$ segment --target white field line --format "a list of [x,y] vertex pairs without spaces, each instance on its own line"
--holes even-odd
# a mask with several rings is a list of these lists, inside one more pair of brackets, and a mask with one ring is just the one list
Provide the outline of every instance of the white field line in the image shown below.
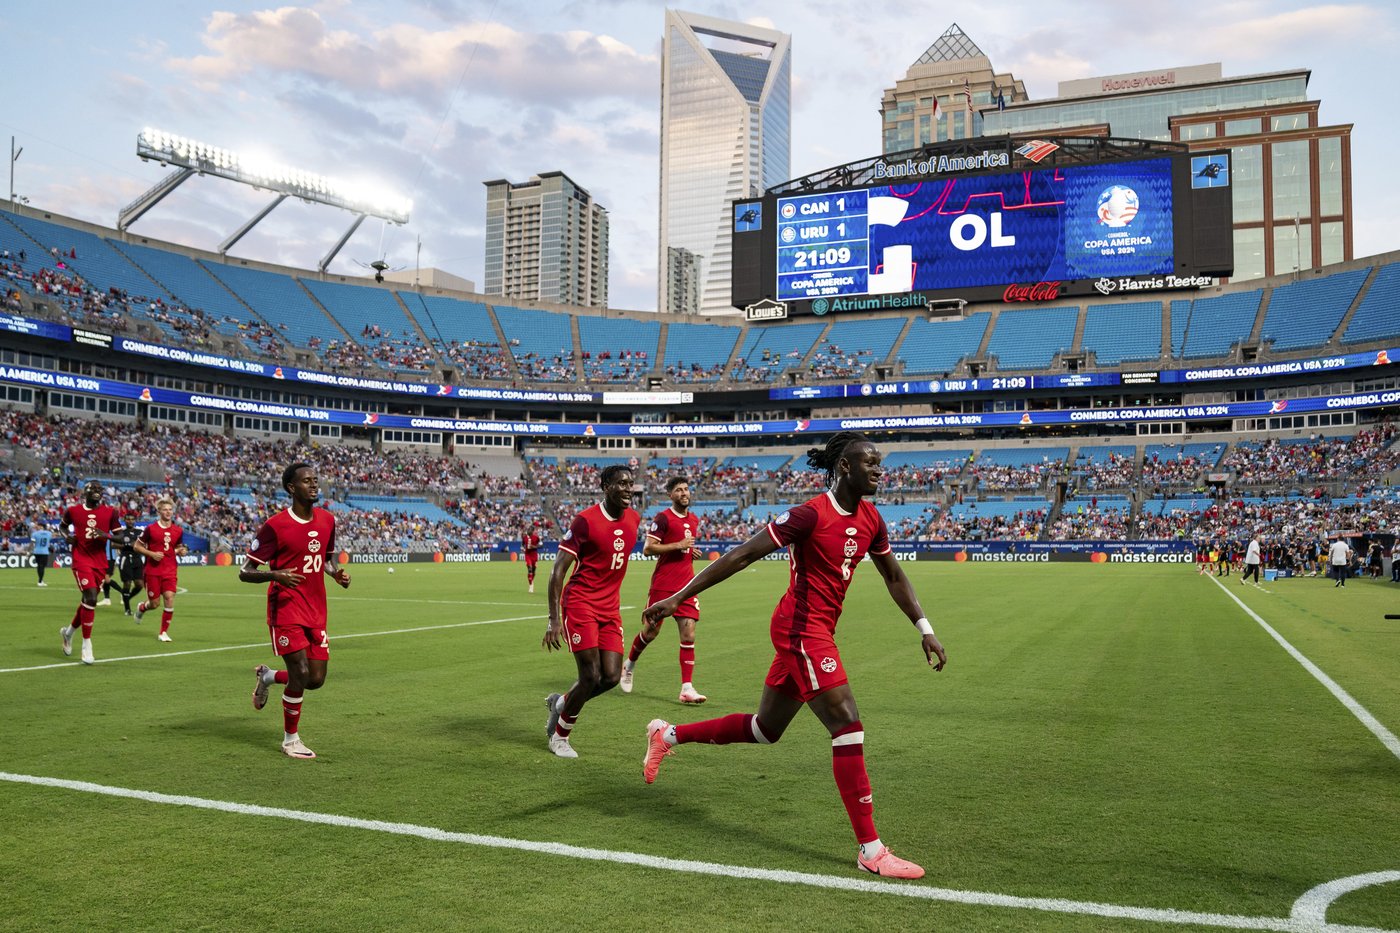
[[[377,632],[336,634],[328,638],[332,642],[354,638],[375,637],[460,628],[511,622],[545,619],[547,615],[532,615],[417,627]],[[99,664],[210,653],[257,648],[270,648],[270,642],[265,639],[256,643],[234,645],[113,658],[99,658],[94,662]],[[67,661],[43,665],[0,669],[0,674],[12,673],[77,666],[82,662]]]
[[1359,721],[1379,739],[1391,753],[1400,759],[1400,739],[1388,729],[1338,684],[1292,645],[1259,615],[1216,579],[1212,577],[1212,581],[1256,622],[1289,654],[1297,661],[1346,707]]
[[1321,924],[1325,923],[1326,912],[1331,903],[1341,896],[1370,886],[1400,882],[1400,871],[1379,871],[1339,879],[1319,885],[1308,891],[1294,903],[1290,916],[1294,920]]
[[432,841],[526,852],[669,871],[902,897],[989,907],[1125,919],[1168,924],[1208,926],[1228,929],[1280,931],[1284,933],[1396,933],[1400,931],[1328,925],[1314,920],[1233,915],[1129,906],[1051,898],[1036,898],[942,888],[852,876],[847,877],[659,857],[644,854],[458,832],[424,826],[246,804],[101,785],[87,782],[0,772],[0,781],[55,788],[169,805],[325,825],[420,838]]
[[[368,602],[414,603],[423,604],[466,606],[537,606],[536,602],[510,602],[463,600],[440,600],[393,596],[373,597],[347,596],[334,596],[332,603],[361,601]],[[266,599],[265,592],[224,593],[192,591],[180,586],[177,595],[184,597],[198,597]],[[37,587],[25,586],[2,585],[0,590],[33,590]]]

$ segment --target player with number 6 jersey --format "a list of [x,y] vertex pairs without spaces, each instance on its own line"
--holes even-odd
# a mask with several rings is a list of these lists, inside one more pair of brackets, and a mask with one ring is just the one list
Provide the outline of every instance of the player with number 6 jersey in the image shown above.
[[617,464],[604,469],[599,477],[605,498],[578,515],[559,544],[559,552],[549,580],[549,622],[541,645],[548,651],[560,650],[566,642],[576,661],[577,679],[565,694],[551,693],[546,699],[548,748],[559,758],[577,758],[569,740],[573,726],[587,701],[619,684],[622,669],[623,629],[620,614],[620,587],[627,572],[630,555],[636,544],[641,516],[630,508],[634,476],[629,468]]
[[323,575],[329,575],[345,589],[350,585],[350,574],[336,563],[334,516],[313,504],[319,499],[319,482],[313,466],[294,462],[283,472],[283,485],[293,499],[290,507],[270,517],[258,531],[239,576],[244,583],[268,583],[267,620],[274,650],[286,663],[286,671],[274,671],[264,664],[255,668],[256,683],[252,701],[255,709],[263,709],[271,684],[284,684],[282,700],[284,717],[283,753],[292,758],[309,759],[317,757],[300,739],[299,727],[304,691],[318,689],[325,681],[329,655],[326,590]]

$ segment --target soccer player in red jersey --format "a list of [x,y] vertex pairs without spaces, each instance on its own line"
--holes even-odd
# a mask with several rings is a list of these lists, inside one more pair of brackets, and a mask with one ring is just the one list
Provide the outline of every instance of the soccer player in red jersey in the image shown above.
[[95,608],[98,601],[98,592],[107,572],[107,536],[120,529],[120,522],[115,509],[102,503],[103,489],[95,480],[84,485],[83,504],[69,506],[62,515],[61,522],[71,549],[74,577],[80,591],[80,602],[72,621],[60,629],[63,653],[68,657],[72,652],[72,635],[80,628],[82,633],[81,660],[86,664],[95,663],[91,640]]
[[[694,543],[699,531],[699,517],[688,512],[691,500],[687,478],[673,475],[665,484],[672,506],[656,514],[649,526],[643,546],[643,553],[657,557],[647,603],[654,604],[677,592],[693,578]],[[707,698],[693,687],[695,628],[699,618],[698,601],[691,597],[676,609],[675,616],[679,639],[679,656],[681,683],[679,701],[688,704],[702,704]],[[632,692],[634,667],[644,649],[659,633],[662,620],[644,620],[642,630],[635,636],[623,667],[620,684],[623,694]]]
[[523,531],[521,540],[523,556],[527,572],[528,592],[533,593],[541,539],[536,526],[532,525]]
[[328,511],[314,507],[319,498],[319,480],[312,465],[298,462],[287,467],[281,480],[292,501],[289,508],[270,517],[258,531],[239,577],[245,583],[268,583],[267,620],[275,653],[283,658],[287,670],[277,672],[262,664],[255,668],[256,684],[252,699],[255,710],[264,708],[271,684],[284,684],[282,703],[284,715],[283,754],[296,759],[313,759],[316,754],[303,744],[298,733],[304,691],[321,688],[326,678],[329,654],[326,592],[323,573],[331,576],[343,589],[350,586],[350,573],[336,564],[335,519]]
[[564,694],[551,694],[546,698],[548,748],[561,758],[578,758],[570,743],[570,734],[586,702],[618,685],[622,668],[623,631],[620,613],[620,588],[628,568],[629,556],[635,546],[641,517],[629,507],[633,491],[633,473],[628,467],[612,464],[599,474],[604,500],[581,512],[563,537],[549,581],[549,622],[541,645],[548,651],[562,649],[561,633],[576,660],[577,680]]
[[171,497],[163,497],[156,502],[158,520],[144,529],[139,540],[134,545],[134,549],[147,558],[145,573],[146,599],[137,606],[134,617],[139,624],[144,613],[156,607],[158,599],[163,605],[160,630],[157,637],[161,642],[170,642],[169,628],[173,617],[174,599],[178,584],[178,557],[188,553],[188,549],[182,544],[183,529],[173,521],[175,505]]
[[674,613],[680,604],[781,547],[790,549],[790,585],[772,614],[770,633],[775,652],[757,712],[674,726],[659,719],[650,722],[643,776],[648,784],[655,780],[661,763],[677,744],[696,742],[715,744],[777,742],[804,703],[832,735],[834,777],[859,845],[858,868],[875,874],[898,878],[922,878],[923,868],[896,856],[880,842],[873,820],[872,791],[863,760],[863,728],[833,635],[853,572],[868,553],[893,599],[919,631],[927,661],[937,671],[946,665],[946,652],[935,635],[904,572],[892,555],[884,520],[866,497],[875,494],[882,472],[880,450],[862,435],[841,431],[822,448],[809,449],[808,465],[827,472],[829,491],[779,516],[751,539],[722,556],[678,592],[644,611],[644,619],[659,619]]

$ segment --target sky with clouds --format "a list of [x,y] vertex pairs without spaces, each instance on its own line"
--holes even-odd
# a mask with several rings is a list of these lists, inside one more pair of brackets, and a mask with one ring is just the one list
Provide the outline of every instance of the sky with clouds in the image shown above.
[[[0,5],[0,33],[6,36],[0,133],[16,136],[15,190],[35,207],[105,225],[168,170],[135,158],[136,135],[146,125],[238,151],[257,150],[293,166],[348,180],[374,181],[414,199],[413,220],[402,228],[365,222],[331,269],[350,274],[383,251],[391,264],[412,266],[416,239],[422,239],[422,262],[482,283],[485,181],[562,169],[609,210],[611,223],[610,305],[641,310],[655,309],[661,35],[666,4],[627,0],[503,3],[498,0],[401,0],[397,2],[221,3],[77,0],[61,8],[27,0]],[[1381,0],[1316,5],[1248,0],[1009,2],[943,8],[916,0],[855,4],[830,1],[693,2],[681,9],[778,28],[793,36],[792,176],[880,153],[879,97],[954,20],[1000,69],[1023,79],[1033,100],[1054,96],[1060,80],[1220,61],[1226,76],[1310,67],[1310,98],[1320,100],[1323,124],[1353,124],[1354,214],[1358,257],[1400,248],[1389,218],[1400,215],[1400,196],[1382,176],[1400,144],[1400,115],[1384,71],[1400,32],[1397,7]],[[132,231],[210,250],[270,199],[266,193],[210,178],[193,178],[133,226]],[[288,201],[235,247],[236,255],[312,268],[351,220],[344,212]]]

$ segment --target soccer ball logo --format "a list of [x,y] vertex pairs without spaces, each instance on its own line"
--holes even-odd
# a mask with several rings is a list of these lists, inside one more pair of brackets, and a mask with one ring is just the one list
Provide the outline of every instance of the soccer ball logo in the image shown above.
[[289,638],[284,635],[278,637],[278,643],[280,647],[285,647],[289,646]]
[[823,671],[828,674],[833,673],[837,667],[837,663],[835,659],[830,657],[824,657],[821,662],[820,666]]
[[581,641],[581,635],[578,633],[574,633],[571,637],[572,643],[578,645]]
[[624,548],[624,543],[622,538],[614,538],[614,547],[615,551],[622,551]]
[[1113,228],[1126,227],[1132,222],[1139,210],[1139,197],[1133,189],[1120,185],[1113,185],[1103,191],[1098,199],[1097,216],[1100,223]]
[[852,558],[856,555],[858,548],[856,540],[853,538],[847,538],[844,544],[843,552],[845,557]]
[[313,539],[309,541],[307,547],[309,552],[312,554],[319,552],[321,548],[321,541]]

